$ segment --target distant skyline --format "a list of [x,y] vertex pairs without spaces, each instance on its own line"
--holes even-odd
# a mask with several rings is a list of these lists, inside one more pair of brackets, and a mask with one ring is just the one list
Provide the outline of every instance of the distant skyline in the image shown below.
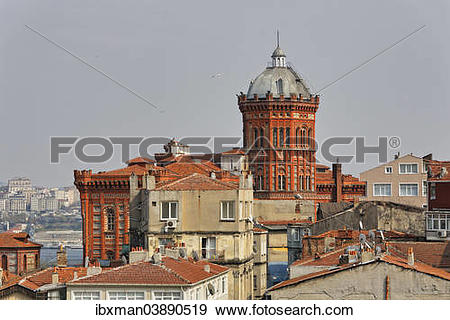
[[[447,40],[450,27],[450,3],[444,0],[435,2],[387,0],[367,2],[356,1],[232,1],[222,2],[200,1],[100,1],[72,0],[12,1],[0,0],[0,107],[1,113],[0,138],[3,155],[0,159],[0,182],[16,176],[28,176],[35,185],[56,186],[73,185],[73,169],[108,170],[122,166],[119,148],[113,160],[103,164],[92,165],[79,162],[70,154],[62,156],[61,164],[50,164],[50,136],[140,136],[144,137],[225,136],[240,136],[243,128],[235,94],[248,91],[248,83],[263,71],[276,44],[276,30],[280,30],[280,44],[288,59],[303,76],[311,89],[316,91],[424,24],[424,29],[322,92],[316,124],[316,136],[319,142],[331,136],[365,136],[369,143],[376,144],[378,136],[397,136],[401,138],[400,154],[412,153],[420,157],[431,152],[438,160],[450,160],[448,121],[450,117],[450,45]],[[76,54],[156,105],[156,110],[140,99],[29,30],[24,25],[29,25]],[[376,157],[369,156],[364,164],[348,164],[343,166],[343,172],[356,174],[379,164]],[[351,153],[350,148],[335,148],[335,152]]]

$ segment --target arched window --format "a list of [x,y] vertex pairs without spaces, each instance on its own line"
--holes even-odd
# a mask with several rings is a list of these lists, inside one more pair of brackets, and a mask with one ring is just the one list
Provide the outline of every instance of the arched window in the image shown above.
[[280,94],[278,95],[283,94],[283,82],[281,78],[279,80],[278,79],[276,83],[277,89],[277,93]]
[[296,146],[298,146],[300,142],[300,128],[297,128],[296,131],[295,140],[296,138],[295,142]]
[[285,129],[281,128],[279,130],[279,146],[283,146],[284,144],[284,130]]
[[277,128],[274,128],[273,131],[273,139],[272,143],[275,148],[278,144],[277,135]]
[[107,251],[106,254],[108,260],[114,260],[114,252],[112,251]]
[[304,189],[303,182],[303,176],[301,176],[303,175],[299,176],[299,189],[302,190]]
[[107,208],[106,212],[107,214],[107,230],[110,231],[114,231],[115,229],[115,213],[113,208]]
[[313,145],[313,141],[312,128],[309,128],[308,131],[308,139],[307,143],[310,148],[312,148],[314,144]]
[[37,254],[35,254],[35,269],[38,269],[40,266],[39,259],[39,255]]
[[23,256],[23,271],[26,272],[27,272],[27,256],[25,253]]
[[286,177],[284,175],[280,174],[278,176],[278,189],[281,190],[285,190],[286,186]]
[[260,130],[260,140],[259,145],[260,147],[264,147],[264,130],[262,127]]
[[257,147],[259,143],[258,138],[258,129],[256,128],[254,128],[254,147]]
[[7,271],[8,269],[8,257],[6,255],[2,255],[1,264],[3,270]]
[[290,128],[286,128],[286,143],[287,147],[290,147],[291,142],[290,141]]
[[307,129],[303,128],[301,130],[301,143],[302,145],[306,145],[306,130]]

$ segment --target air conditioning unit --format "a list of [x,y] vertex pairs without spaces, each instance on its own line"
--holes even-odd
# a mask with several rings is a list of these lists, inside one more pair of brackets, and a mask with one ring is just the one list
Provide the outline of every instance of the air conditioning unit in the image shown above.
[[167,220],[165,226],[170,229],[175,229],[177,226],[178,221],[174,219],[172,220]]
[[445,230],[440,230],[442,231],[438,231],[438,237],[442,238],[446,238],[447,236],[447,231]]

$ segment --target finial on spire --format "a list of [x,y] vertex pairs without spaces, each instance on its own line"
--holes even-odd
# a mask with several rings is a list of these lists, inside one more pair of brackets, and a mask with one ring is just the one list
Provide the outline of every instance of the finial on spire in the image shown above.
[[279,47],[279,30],[277,30],[277,47]]

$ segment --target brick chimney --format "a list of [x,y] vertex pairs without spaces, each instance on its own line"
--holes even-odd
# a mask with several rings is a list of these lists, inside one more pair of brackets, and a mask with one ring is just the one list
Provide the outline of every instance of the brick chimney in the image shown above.
[[57,266],[60,267],[67,267],[67,253],[65,249],[62,244],[61,244],[58,251],[57,252]]
[[210,273],[210,265],[209,264],[205,264],[204,267],[204,271]]
[[414,248],[410,247],[408,249],[408,265],[413,266],[414,266],[414,254],[413,249]]
[[52,278],[52,284],[56,285],[57,283],[58,285],[59,280],[59,276],[57,270],[56,272],[56,268],[55,268],[52,274],[51,280]]
[[341,163],[337,162],[332,164],[332,171],[333,179],[335,184],[335,188],[332,201],[337,203],[342,202],[342,167]]

